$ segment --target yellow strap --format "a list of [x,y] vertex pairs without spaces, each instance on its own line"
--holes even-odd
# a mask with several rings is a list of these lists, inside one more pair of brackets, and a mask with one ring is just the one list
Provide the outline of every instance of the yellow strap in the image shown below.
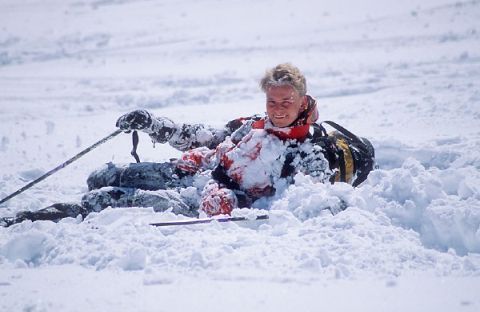
[[[337,147],[341,148],[343,152],[344,156],[345,166],[345,171],[346,182],[351,184],[354,173],[354,167],[353,158],[349,147],[347,142],[343,138],[339,138],[337,137],[336,143]],[[336,182],[340,181],[341,172],[337,172],[335,180]]]

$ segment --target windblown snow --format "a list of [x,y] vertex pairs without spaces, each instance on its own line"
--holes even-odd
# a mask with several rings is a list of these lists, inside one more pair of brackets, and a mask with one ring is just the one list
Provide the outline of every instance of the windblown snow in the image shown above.
[[[232,215],[248,217],[250,221],[157,228],[148,223],[186,218],[169,212],[155,213],[152,208],[107,209],[84,219],[66,219],[60,222],[26,222],[0,230],[0,311],[225,311],[441,311],[478,311],[480,304],[480,80],[480,1],[439,0],[369,1],[212,0],[200,1],[33,0],[25,1],[3,0],[0,5],[0,199],[5,197],[115,130],[115,121],[122,113],[141,108],[179,122],[205,123],[219,127],[236,118],[264,112],[264,96],[257,84],[265,69],[287,61],[305,71],[309,93],[318,100],[321,120],[332,120],[371,141],[375,147],[378,167],[360,187],[317,183],[314,178],[298,174],[293,185],[281,187],[274,197],[256,204],[256,209],[236,209]],[[131,137],[122,133],[49,178],[0,206],[0,216],[11,216],[22,210],[35,210],[59,202],[78,202],[85,191],[87,174],[108,162],[130,163]],[[138,153],[143,161],[164,162],[181,154],[167,145],[152,145],[147,135],[141,135]],[[254,221],[256,215],[268,213],[270,220]]]

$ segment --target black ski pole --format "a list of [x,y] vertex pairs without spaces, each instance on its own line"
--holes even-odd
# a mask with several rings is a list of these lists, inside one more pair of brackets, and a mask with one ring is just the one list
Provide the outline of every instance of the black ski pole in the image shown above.
[[79,158],[92,150],[102,144],[106,142],[117,135],[123,131],[119,129],[114,132],[90,146],[68,160],[46,173],[40,177],[29,183],[15,192],[0,200],[0,205],[5,202],[14,197],[38,183],[61,169],[62,169]]

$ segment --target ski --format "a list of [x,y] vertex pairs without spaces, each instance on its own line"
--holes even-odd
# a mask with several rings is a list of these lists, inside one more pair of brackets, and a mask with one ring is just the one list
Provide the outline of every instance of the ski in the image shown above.
[[187,225],[202,224],[214,222],[214,221],[219,222],[233,222],[244,221],[261,220],[265,220],[269,219],[269,215],[259,215],[255,219],[251,219],[247,217],[229,217],[211,218],[195,219],[179,220],[160,222],[154,223],[150,223],[151,226],[166,226]]

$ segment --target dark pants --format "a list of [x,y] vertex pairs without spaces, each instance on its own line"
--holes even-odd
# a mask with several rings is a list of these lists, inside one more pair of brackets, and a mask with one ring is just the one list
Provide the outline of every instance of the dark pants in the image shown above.
[[26,220],[48,220],[57,221],[63,218],[70,217],[84,216],[93,211],[100,211],[107,207],[150,207],[159,212],[171,209],[173,213],[194,216],[198,215],[198,202],[195,198],[183,196],[180,190],[185,187],[192,186],[193,179],[191,175],[186,175],[176,169],[174,163],[146,163],[133,163],[126,165],[117,165],[110,163],[91,173],[87,180],[89,191],[81,198],[81,204],[71,203],[56,204],[36,211],[26,211],[18,213],[15,217],[0,220],[6,226]]

